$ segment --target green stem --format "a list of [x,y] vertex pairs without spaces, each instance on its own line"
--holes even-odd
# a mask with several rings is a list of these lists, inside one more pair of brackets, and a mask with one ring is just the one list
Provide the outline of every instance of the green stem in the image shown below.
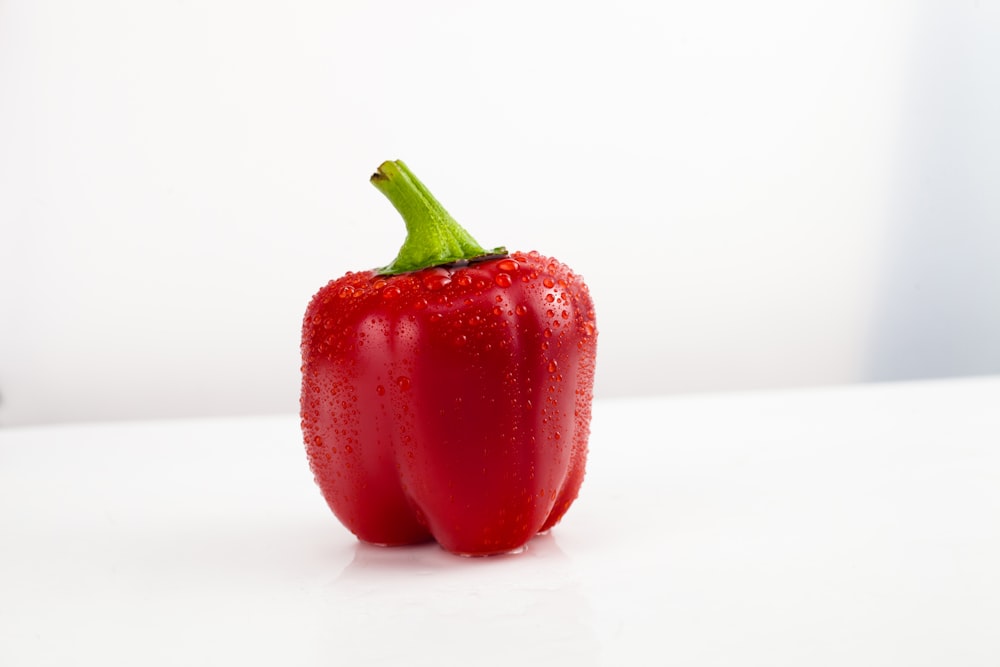
[[401,160],[384,162],[370,179],[372,184],[387,197],[403,218],[407,229],[407,236],[395,260],[389,265],[378,270],[379,275],[392,275],[420,270],[424,268],[506,252],[502,247],[488,252],[474,240],[450,215]]

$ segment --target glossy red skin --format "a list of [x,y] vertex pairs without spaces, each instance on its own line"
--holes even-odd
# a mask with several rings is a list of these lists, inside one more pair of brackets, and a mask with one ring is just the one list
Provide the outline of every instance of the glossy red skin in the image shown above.
[[303,325],[301,417],[307,452],[316,481],[335,516],[362,541],[385,545],[403,545],[435,539],[450,552],[481,555],[510,552],[559,521],[577,496],[584,477],[590,421],[597,334],[592,301],[583,280],[557,261],[533,252],[451,268],[438,267],[396,276],[380,277],[371,272],[350,273],[326,285],[311,300]]

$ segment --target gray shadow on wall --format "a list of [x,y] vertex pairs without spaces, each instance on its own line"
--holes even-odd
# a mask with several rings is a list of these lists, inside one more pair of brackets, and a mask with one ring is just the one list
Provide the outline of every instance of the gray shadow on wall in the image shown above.
[[949,3],[935,0],[916,6],[917,22],[903,98],[898,149],[899,161],[891,203],[883,286],[873,318],[873,345],[865,379],[877,381],[1000,373],[1000,6],[996,3]]

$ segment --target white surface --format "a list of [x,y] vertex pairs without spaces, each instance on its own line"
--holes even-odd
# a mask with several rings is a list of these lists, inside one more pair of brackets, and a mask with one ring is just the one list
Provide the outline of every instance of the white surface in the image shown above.
[[297,408],[299,322],[309,297],[331,277],[389,263],[404,238],[404,226],[366,178],[383,159],[404,158],[483,245],[541,250],[572,265],[592,285],[602,337],[598,396],[754,388],[878,379],[1000,372],[1000,187],[1000,1],[851,2],[622,0],[609,2],[512,0],[502,3],[300,0],[294,3],[236,1],[3,0],[0,10],[0,424],[290,412]]
[[995,666],[1000,658],[1000,377],[972,380],[692,398],[601,400],[595,408],[591,466],[581,497],[561,525],[516,556],[469,560],[447,555],[434,545],[394,549],[361,546],[330,516],[309,476],[294,416],[27,428],[0,432],[0,663],[6,667],[57,664],[130,665],[489,665],[582,664]]

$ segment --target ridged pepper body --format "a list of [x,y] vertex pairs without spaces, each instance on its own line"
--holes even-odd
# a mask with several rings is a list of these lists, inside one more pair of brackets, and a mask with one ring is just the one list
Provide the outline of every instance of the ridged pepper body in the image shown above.
[[585,471],[590,422],[597,335],[593,302],[582,279],[556,260],[530,251],[387,276],[370,271],[349,274],[324,286],[308,305],[303,327],[301,417],[310,466],[325,499],[337,518],[362,541],[397,546],[435,539],[449,552],[480,555],[509,552],[558,522],[578,495]]

